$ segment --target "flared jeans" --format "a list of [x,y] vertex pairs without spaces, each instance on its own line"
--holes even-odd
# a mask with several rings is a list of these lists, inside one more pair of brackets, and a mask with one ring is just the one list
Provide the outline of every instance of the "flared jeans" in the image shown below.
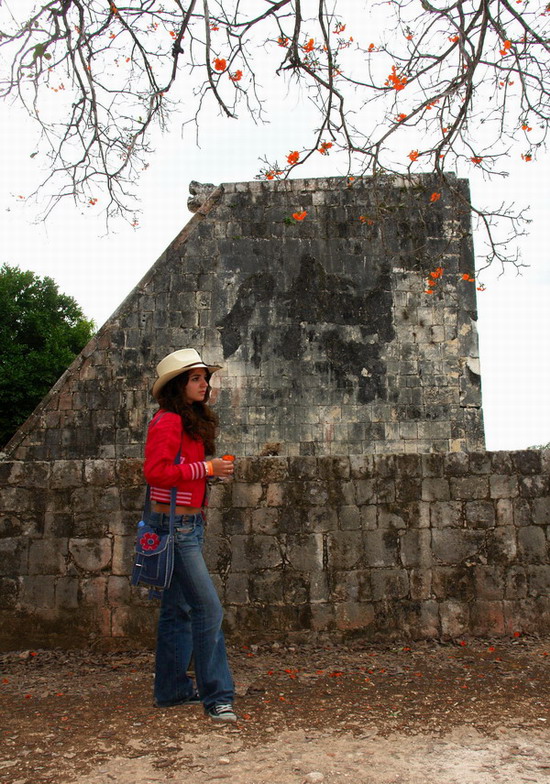
[[[188,671],[193,657],[197,690],[206,710],[217,704],[232,704],[234,696],[234,684],[228,662],[224,637],[222,630],[223,609],[203,557],[204,521],[202,514],[175,516],[175,546],[174,571],[170,586],[163,591],[158,625],[154,693],[156,704],[162,707],[184,703],[195,694],[195,687]],[[169,515],[151,512],[149,523],[163,532],[168,529]]]

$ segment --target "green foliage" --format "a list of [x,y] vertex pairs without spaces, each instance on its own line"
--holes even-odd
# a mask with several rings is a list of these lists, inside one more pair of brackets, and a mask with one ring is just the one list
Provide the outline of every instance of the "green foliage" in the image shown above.
[[28,417],[37,405],[90,339],[93,333],[93,322],[85,319],[82,310],[73,298],[60,293],[54,281],[48,277],[40,279],[35,273],[4,265],[0,269],[0,445],[5,445],[18,428]]

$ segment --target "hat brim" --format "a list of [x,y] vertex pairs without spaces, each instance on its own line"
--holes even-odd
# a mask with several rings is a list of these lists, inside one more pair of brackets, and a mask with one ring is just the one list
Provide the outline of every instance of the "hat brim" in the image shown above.
[[221,369],[221,366],[209,366],[203,363],[192,363],[186,366],[162,375],[159,379],[156,380],[152,388],[152,395],[156,398],[158,398],[158,394],[164,385],[177,376],[194,368],[204,368],[211,374]]

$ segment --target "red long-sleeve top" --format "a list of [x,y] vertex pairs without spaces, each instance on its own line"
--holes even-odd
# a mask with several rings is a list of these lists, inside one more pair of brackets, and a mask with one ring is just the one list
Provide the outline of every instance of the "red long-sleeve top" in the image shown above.
[[[146,480],[151,487],[151,499],[159,503],[170,503],[171,488],[177,487],[176,505],[198,508],[205,504],[206,490],[206,472],[204,446],[202,440],[193,440],[184,432],[180,416],[172,412],[160,410],[152,419],[148,429],[145,450],[144,473]],[[179,465],[174,462],[179,450],[181,450]]]

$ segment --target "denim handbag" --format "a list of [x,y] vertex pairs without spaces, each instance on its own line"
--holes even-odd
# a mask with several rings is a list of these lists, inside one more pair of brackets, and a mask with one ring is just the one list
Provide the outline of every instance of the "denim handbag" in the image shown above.
[[[165,534],[159,534],[156,529],[148,524],[151,509],[150,486],[147,486],[143,518],[138,525],[134,563],[131,578],[131,584],[149,586],[149,598],[160,598],[162,589],[167,588],[170,584],[174,567],[174,523],[176,503],[176,488],[172,488],[171,492],[170,509],[169,532]],[[179,452],[174,463],[179,463]]]

